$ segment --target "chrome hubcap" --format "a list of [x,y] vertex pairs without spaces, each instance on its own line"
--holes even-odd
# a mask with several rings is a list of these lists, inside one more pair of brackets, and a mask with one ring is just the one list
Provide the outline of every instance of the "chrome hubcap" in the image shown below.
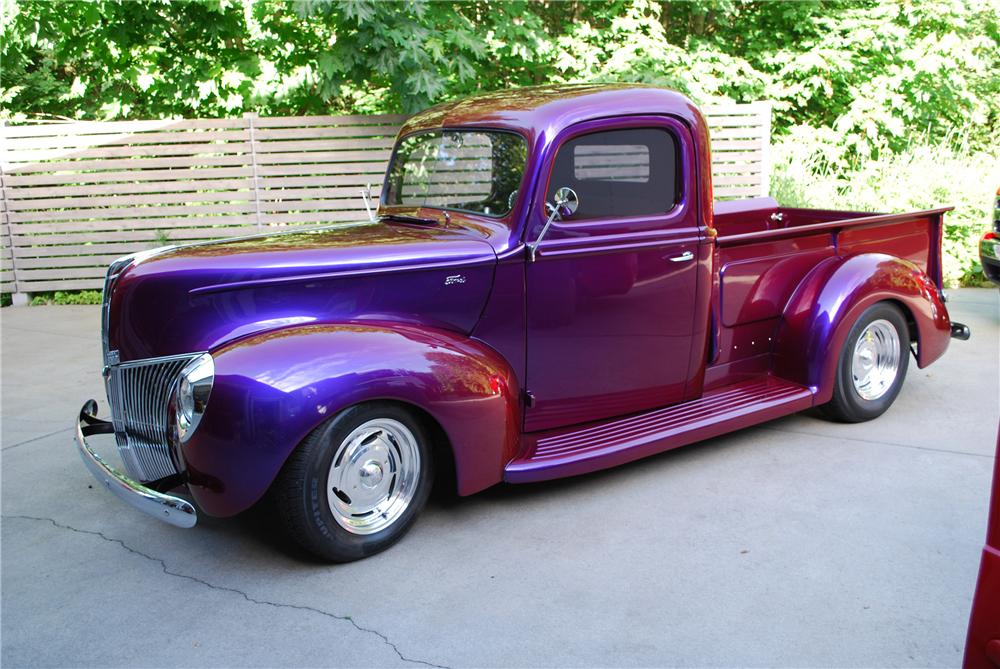
[[400,517],[412,501],[421,466],[420,455],[415,436],[404,424],[391,419],[374,419],[363,424],[351,432],[338,447],[331,464],[327,484],[327,498],[333,517],[340,526],[354,534],[371,534],[387,528]]
[[861,334],[855,346],[852,362],[852,374],[854,387],[860,397],[865,400],[876,400],[883,396],[892,386],[897,376],[902,352],[898,333],[893,324],[886,320],[880,319],[869,324]]
[[383,471],[381,466],[373,460],[362,466],[360,473],[360,478],[362,486],[368,489],[376,488],[383,479]]

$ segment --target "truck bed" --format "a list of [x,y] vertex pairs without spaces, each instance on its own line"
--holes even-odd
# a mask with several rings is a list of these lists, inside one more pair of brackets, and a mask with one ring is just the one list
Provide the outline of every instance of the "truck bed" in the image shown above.
[[713,310],[716,320],[715,349],[706,381],[706,389],[736,373],[759,374],[768,370],[771,342],[784,307],[804,277],[821,261],[834,256],[847,256],[864,253],[881,253],[909,260],[918,266],[941,288],[941,239],[943,214],[951,208],[896,214],[886,214],[782,207],[771,197],[715,203],[714,224],[717,234],[719,279],[713,295]]
[[714,222],[720,244],[724,248],[767,243],[777,240],[809,237],[828,242],[829,249],[844,254],[867,252],[881,252],[910,260],[918,265],[940,286],[940,248],[941,216],[952,207],[894,214],[781,207],[772,197],[715,202]]

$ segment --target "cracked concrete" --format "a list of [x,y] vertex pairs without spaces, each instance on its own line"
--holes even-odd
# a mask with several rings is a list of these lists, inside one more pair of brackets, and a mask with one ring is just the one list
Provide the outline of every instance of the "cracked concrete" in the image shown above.
[[22,515],[2,515],[3,519],[15,519],[49,523],[56,528],[90,536],[98,537],[104,541],[119,545],[124,550],[158,564],[164,574],[194,582],[216,591],[227,592],[241,597],[250,604],[269,606],[277,608],[311,612],[338,621],[347,622],[360,632],[374,635],[393,650],[401,661],[442,669],[449,669],[448,667],[405,656],[393,642],[382,632],[359,625],[351,616],[339,615],[313,607],[285,603],[254,598],[240,589],[216,585],[196,576],[175,571],[169,568],[163,559],[149,555],[127,544],[122,540],[108,536],[101,532],[81,529],[60,523],[50,518]]
[[860,425],[834,425],[805,413],[595,475],[540,485],[496,488],[468,499],[433,503],[410,534],[391,551],[355,564],[321,565],[282,545],[259,512],[224,521],[204,517],[192,531],[165,526],[126,507],[92,482],[73,451],[69,427],[83,400],[94,396],[104,406],[99,370],[98,310],[82,306],[2,310],[2,520],[2,605],[0,662],[5,666],[599,666],[955,666],[959,662],[983,532],[998,413],[1000,318],[995,290],[954,291],[951,314],[972,327],[973,340],[953,343],[943,362],[911,372],[896,406],[878,421]]

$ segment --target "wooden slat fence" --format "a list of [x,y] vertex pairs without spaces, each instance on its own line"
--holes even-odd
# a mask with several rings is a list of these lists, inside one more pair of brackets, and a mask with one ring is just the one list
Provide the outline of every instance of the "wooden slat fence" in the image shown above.
[[[301,229],[366,218],[359,190],[369,183],[377,194],[395,136],[405,117],[393,115],[258,118],[250,113],[242,118],[145,121],[44,123],[0,127],[0,290],[23,297],[30,292],[100,288],[106,267],[117,256],[157,246],[294,228]],[[716,197],[741,197],[767,194],[770,104],[755,103],[747,105],[711,105],[704,109],[713,130],[713,161]]]
[[703,105],[701,109],[710,128],[714,194],[716,198],[739,198],[765,196],[769,195],[770,161],[770,146],[772,105],[768,100],[743,104],[726,103]]

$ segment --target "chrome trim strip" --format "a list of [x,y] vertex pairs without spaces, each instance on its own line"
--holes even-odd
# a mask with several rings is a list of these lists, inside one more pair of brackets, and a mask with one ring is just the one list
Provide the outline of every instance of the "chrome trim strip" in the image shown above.
[[110,264],[106,274],[102,294],[102,320],[101,329],[104,372],[106,376],[109,367],[117,363],[117,351],[111,351],[109,340],[110,308],[112,295],[115,282],[120,275],[135,260],[135,255],[127,255],[117,259]]
[[90,434],[111,433],[111,424],[96,418],[97,405],[94,400],[89,400],[82,407],[78,417],[76,428],[76,439],[77,449],[85,465],[94,477],[116,496],[131,506],[176,527],[187,528],[193,527],[197,521],[197,513],[193,505],[182,498],[158,492],[140,484],[111,467],[89,446],[86,437]]
[[455,267],[490,266],[496,264],[496,256],[488,244],[483,255],[459,259],[451,259],[431,262],[395,265],[390,264],[364,268],[352,268],[312,274],[282,276],[201,286],[190,290],[189,295],[198,295],[210,293],[251,288],[267,287],[277,285],[358,277],[408,271],[427,271],[439,269],[447,269]]
[[189,360],[204,355],[208,351],[201,351],[197,352],[187,353],[132,360],[120,363],[116,366],[120,368],[124,368],[161,363],[165,363],[180,360]]

